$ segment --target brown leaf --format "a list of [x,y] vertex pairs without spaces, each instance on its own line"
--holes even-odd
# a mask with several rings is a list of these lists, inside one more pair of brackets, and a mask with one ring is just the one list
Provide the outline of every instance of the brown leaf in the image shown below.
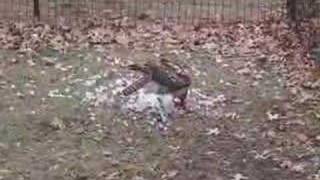
[[117,34],[115,38],[116,42],[122,45],[127,46],[128,46],[129,41],[129,37],[123,32],[121,32]]

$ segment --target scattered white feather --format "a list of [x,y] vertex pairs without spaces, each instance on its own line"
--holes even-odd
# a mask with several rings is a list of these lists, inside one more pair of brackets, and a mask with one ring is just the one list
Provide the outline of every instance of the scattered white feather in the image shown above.
[[160,107],[163,106],[165,112],[170,113],[172,113],[174,109],[174,104],[173,97],[171,94],[167,94],[161,95],[153,93],[147,93],[143,90],[139,91],[136,96],[132,96],[124,106],[124,108],[125,108],[138,112],[142,112],[148,109],[151,109],[157,111],[163,108]]
[[57,89],[49,91],[48,96],[49,97],[55,97],[68,98],[72,98],[72,96],[71,95],[67,95],[63,94]]
[[92,80],[86,80],[83,84],[84,86],[89,87],[90,87],[96,84],[96,80],[94,79]]

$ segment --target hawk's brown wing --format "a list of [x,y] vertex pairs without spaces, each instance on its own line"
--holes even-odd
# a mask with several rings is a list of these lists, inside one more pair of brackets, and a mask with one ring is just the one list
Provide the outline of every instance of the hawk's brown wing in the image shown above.
[[158,83],[163,86],[167,87],[169,91],[173,91],[186,87],[190,86],[191,82],[190,83],[190,79],[187,75],[183,75],[173,71],[171,71],[164,69],[158,68],[160,69],[155,69],[152,74],[152,80]]
[[158,64],[152,61],[144,64],[145,65],[132,64],[127,67],[131,70],[138,71],[143,73],[145,77],[139,79],[132,84],[123,91],[123,94],[128,95],[129,95],[141,88],[146,84],[151,81],[153,81],[157,83],[162,86],[161,91],[161,93],[170,93],[175,91],[180,90],[185,88],[186,89],[190,86],[191,82],[191,78],[187,75],[180,72],[178,72],[177,68],[173,66],[173,64],[167,60],[160,60],[160,64]]
[[185,73],[186,71],[186,69],[190,68],[184,64],[180,64],[179,62],[174,62],[169,60],[165,58],[161,58],[160,60],[160,64],[168,68],[168,69],[177,73]]

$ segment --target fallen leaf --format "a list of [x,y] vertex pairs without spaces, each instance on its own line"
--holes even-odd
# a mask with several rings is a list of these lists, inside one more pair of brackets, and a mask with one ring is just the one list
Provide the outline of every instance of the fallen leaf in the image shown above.
[[178,176],[176,175],[180,172],[176,170],[172,170],[168,172],[167,175],[168,178],[174,178],[176,176]]
[[298,139],[302,142],[306,143],[309,138],[308,137],[308,136],[302,133],[297,133],[295,134]]
[[215,136],[220,134],[220,130],[217,128],[211,129],[211,128],[207,130],[206,135],[211,136],[211,135],[215,135]]
[[47,66],[54,66],[55,64],[55,59],[47,57],[43,57],[42,60],[43,62],[44,60],[44,64]]
[[265,114],[267,114],[268,120],[272,121],[275,120],[279,119],[280,115],[278,114],[274,114],[269,111]]
[[238,173],[233,176],[233,180],[245,180],[249,178],[245,176],[242,174]]
[[302,163],[298,163],[300,164],[293,165],[291,168],[292,171],[299,173],[304,173],[305,171],[306,164]]
[[61,130],[65,129],[66,126],[65,125],[63,121],[64,120],[62,120],[57,117],[56,116],[50,124],[53,128]]
[[116,177],[120,175],[120,174],[117,170],[116,172],[112,172],[114,173],[108,174],[110,175],[106,177],[106,180],[112,180],[116,178]]
[[115,38],[116,42],[122,45],[127,46],[129,44],[129,40],[127,35],[123,32],[121,32],[117,34]]
[[249,68],[244,68],[237,71],[237,73],[241,75],[247,75],[245,76],[250,75],[251,71]]

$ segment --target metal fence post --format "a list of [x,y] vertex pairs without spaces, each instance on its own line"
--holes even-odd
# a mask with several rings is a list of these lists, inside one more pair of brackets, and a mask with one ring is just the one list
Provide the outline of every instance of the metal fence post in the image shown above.
[[33,4],[34,2],[33,7],[33,11],[34,9],[33,13],[34,17],[38,20],[40,20],[40,9],[39,0],[33,0]]
[[296,10],[297,10],[296,8],[297,4],[296,0],[287,0],[286,5],[287,12],[287,16],[290,21],[295,22],[297,21],[297,14]]

